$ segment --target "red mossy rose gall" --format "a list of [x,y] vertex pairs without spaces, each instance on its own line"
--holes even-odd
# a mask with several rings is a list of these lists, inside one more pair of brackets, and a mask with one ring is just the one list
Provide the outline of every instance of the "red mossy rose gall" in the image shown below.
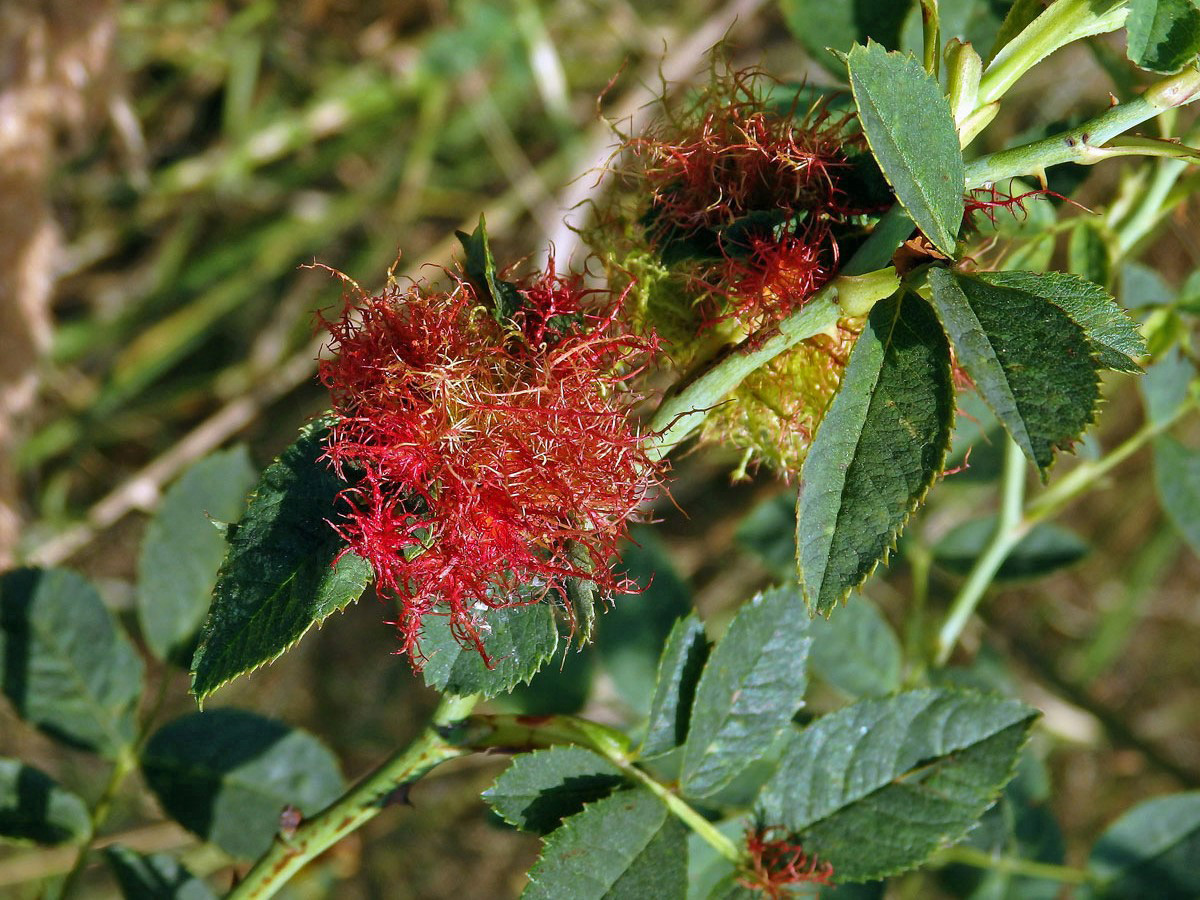
[[739,884],[773,899],[793,896],[788,887],[800,884],[830,885],[833,874],[833,865],[821,861],[814,855],[808,854],[800,844],[791,841],[786,829],[780,826],[755,825],[747,829],[745,839],[748,860],[738,880]]
[[587,579],[609,594],[633,587],[609,568],[628,523],[660,479],[660,468],[649,459],[630,409],[639,398],[629,382],[647,363],[656,345],[653,335],[631,335],[621,323],[621,297],[585,287],[578,276],[558,274],[551,263],[546,272],[509,286],[519,305],[503,317],[479,286],[462,278],[447,292],[417,282],[406,288],[392,282],[379,296],[351,298],[340,317],[325,321],[332,355],[320,363],[320,377],[331,392],[335,416],[324,458],[348,484],[342,495],[346,512],[335,525],[351,550],[371,563],[379,593],[398,599],[401,646],[419,667],[421,623],[429,615],[447,615],[454,635],[488,659],[484,647],[489,609],[561,598],[566,579]]

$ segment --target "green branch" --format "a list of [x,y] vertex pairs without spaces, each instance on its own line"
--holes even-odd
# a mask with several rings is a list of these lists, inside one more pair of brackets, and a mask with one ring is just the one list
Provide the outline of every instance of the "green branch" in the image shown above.
[[[1193,67],[1153,85],[1137,98],[1115,106],[1099,116],[1065,132],[1025,145],[986,155],[968,164],[966,171],[966,188],[971,189],[1009,178],[1038,173],[1050,166],[1070,162],[1086,165],[1094,164],[1114,155],[1114,149],[1102,146],[1126,131],[1164,112],[1200,99],[1200,70]],[[1159,147],[1151,155],[1161,155],[1163,148]],[[1134,148],[1121,148],[1127,153]]]
[[430,727],[407,748],[390,758],[358,785],[330,806],[303,822],[289,836],[277,835],[273,844],[229,894],[229,900],[247,900],[271,897],[294,875],[315,857],[377,815],[390,804],[397,791],[422,776],[441,763],[470,752],[443,736],[468,715],[478,700],[477,696],[460,697],[446,696],[436,710]]

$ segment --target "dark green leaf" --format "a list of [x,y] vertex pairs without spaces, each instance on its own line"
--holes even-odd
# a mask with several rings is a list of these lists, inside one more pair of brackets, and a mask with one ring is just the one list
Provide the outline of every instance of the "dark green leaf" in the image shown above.
[[798,836],[807,851],[832,864],[839,882],[879,879],[920,865],[940,847],[960,839],[979,818],[1012,776],[1017,759],[1037,712],[1014,700],[947,690],[918,690],[884,699],[868,699],[817,720],[793,738],[775,775],[763,790],[760,801],[765,821],[782,825]]
[[1191,386],[1197,374],[1194,366],[1177,348],[1173,348],[1147,369],[1145,375],[1139,382],[1143,395],[1149,420],[1156,425],[1172,419],[1188,398]]
[[212,603],[192,665],[192,691],[200,703],[222,685],[281,656],[312,627],[359,598],[370,578],[370,566],[354,554],[341,555],[345,545],[329,523],[337,518],[337,497],[346,486],[320,459],[327,430],[320,422],[304,428],[301,437],[264,471],[241,522],[230,531],[229,550],[218,577]]
[[223,709],[189,715],[166,724],[149,739],[141,754],[142,774],[168,814],[194,833],[238,858],[255,858],[267,850],[280,826],[280,814],[289,806],[312,816],[339,796],[344,787],[335,756],[313,736],[279,722],[240,710]]
[[143,663],[91,584],[73,572],[57,569],[18,569],[0,577],[0,687],[23,719],[65,742],[114,757],[133,743],[136,702],[142,691]]
[[944,463],[953,421],[954,399],[949,350],[944,335],[926,301],[907,292],[876,304],[852,352],[840,388],[819,427],[802,469],[797,521],[799,578],[809,610],[825,615],[865,581],[878,563],[886,558],[910,514],[915,510]]
[[583,812],[571,817],[545,839],[541,857],[529,872],[529,883],[521,897],[527,900],[599,900],[603,898],[653,898],[657,900],[682,900],[686,895],[687,867],[686,830],[657,797],[644,790],[623,791],[588,805]]
[[497,267],[490,246],[484,218],[481,214],[478,226],[470,236],[460,230],[456,234],[466,253],[465,272],[481,299],[491,307],[494,316],[501,325],[508,325],[522,304],[522,299],[515,285],[499,278]]
[[1064,311],[1084,331],[1094,355],[1103,366],[1129,374],[1139,374],[1142,370],[1130,357],[1145,355],[1146,347],[1136,324],[1105,290],[1092,282],[1076,276],[1055,272],[1042,274],[1014,271],[979,274],[978,279],[993,286],[1015,290],[1050,301]]
[[486,802],[505,820],[516,827],[544,835],[550,833],[566,818],[582,811],[585,805],[601,799],[611,794],[625,783],[625,778],[615,766],[589,750],[573,746],[561,746],[516,756],[510,766],[483,795]]
[[681,788],[685,794],[696,799],[711,796],[730,783],[790,725],[791,718],[804,702],[807,655],[812,642],[807,635],[808,616],[796,589],[778,588],[757,596],[741,608],[708,660],[697,686],[692,716],[683,753]]
[[1167,435],[1162,435],[1154,440],[1155,481],[1160,504],[1172,523],[1196,553],[1200,554],[1200,454]]
[[861,126],[879,166],[912,220],[939,250],[953,257],[958,233],[964,214],[965,169],[950,106],[936,80],[911,56],[888,52],[880,44],[853,47],[848,58],[850,82],[859,113]]
[[166,493],[156,515],[150,520],[139,557],[137,605],[142,635],[150,651],[160,659],[185,664],[190,658],[194,640],[208,609],[219,568],[225,553],[226,541],[213,522],[227,523],[237,520],[255,476],[246,448],[240,447],[210,455],[192,466]]
[[844,610],[828,620],[817,619],[808,626],[812,641],[809,659],[811,669],[828,683],[852,697],[884,695],[898,690],[901,683],[902,656],[899,641],[891,627],[868,598],[860,597],[848,602]]
[[839,76],[845,75],[845,67],[839,58],[828,52],[826,47],[847,54],[854,44],[874,40],[893,50],[899,47],[901,25],[914,0],[861,0],[831,3],[826,0],[781,0],[780,5],[788,27],[815,60]]
[[217,895],[204,881],[191,873],[177,860],[170,856],[160,853],[144,855],[121,845],[105,847],[104,856],[118,883],[123,900],[216,900]]
[[88,808],[81,798],[67,790],[41,771],[14,759],[0,758],[0,842],[51,844],[84,842],[90,834],[91,826]]
[[1167,74],[1178,72],[1200,53],[1200,12],[1194,0],[1131,0],[1126,24],[1128,57],[1135,65],[1147,70]]
[[1055,449],[1069,448],[1093,420],[1099,397],[1098,380],[1087,335],[1060,307],[1037,294],[936,268],[928,274],[936,308],[953,343],[959,362],[975,382],[975,387],[1022,450],[1045,474],[1053,461]]
[[691,718],[697,684],[709,655],[711,646],[707,639],[703,624],[694,613],[677,622],[665,643],[659,665],[655,690],[651,702],[647,728],[640,752],[640,756],[649,757],[668,752],[684,744]]
[[[1074,533],[1064,527],[1051,523],[1039,523],[1024,536],[1010,552],[996,573],[996,580],[1025,579],[1039,577],[1076,563],[1090,552],[1090,546]],[[963,523],[947,533],[933,549],[933,560],[944,569],[957,575],[966,575],[983,552],[995,529],[997,521],[996,516],[986,516]]]
[[489,610],[486,619],[488,630],[483,642],[492,666],[488,667],[475,647],[463,645],[452,635],[447,617],[427,617],[422,629],[421,648],[427,659],[423,669],[425,683],[436,690],[461,695],[480,693],[488,697],[510,691],[522,682],[529,682],[542,666],[553,657],[558,643],[558,633],[552,609],[546,601],[532,604]]
[[1099,838],[1088,860],[1088,871],[1098,882],[1096,895],[1107,900],[1192,900],[1200,895],[1200,790],[1153,798],[1140,804],[1120,818]]
[[642,589],[637,593],[617,595],[599,620],[594,641],[595,650],[622,699],[640,716],[648,712],[660,655],[666,640],[677,620],[692,609],[691,590],[675,570],[669,553],[656,534],[648,528],[636,528],[631,536],[632,542],[624,547],[621,554],[622,572]]

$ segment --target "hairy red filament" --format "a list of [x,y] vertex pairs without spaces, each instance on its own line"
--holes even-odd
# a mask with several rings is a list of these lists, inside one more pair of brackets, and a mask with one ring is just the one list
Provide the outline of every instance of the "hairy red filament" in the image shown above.
[[621,299],[583,288],[579,278],[555,274],[552,264],[546,273],[517,286],[524,305],[507,327],[500,325],[465,282],[447,294],[416,285],[404,290],[394,285],[326,324],[334,356],[321,362],[320,376],[330,390],[336,415],[324,457],[350,485],[342,494],[350,511],[335,526],[353,551],[371,563],[379,592],[399,599],[402,648],[420,666],[420,627],[425,615],[447,615],[456,638],[484,653],[487,610],[554,598],[564,578],[585,578],[609,593],[633,587],[607,568],[631,519],[661,473],[645,454],[628,411],[636,396],[626,384],[655,348],[655,338],[628,335],[616,323]]
[[831,883],[833,868],[831,864],[805,852],[801,845],[790,841],[786,829],[781,826],[758,826],[747,828],[746,839],[748,863],[738,880],[739,884],[749,889],[759,891],[774,900],[790,895],[786,889],[790,885],[805,883],[827,885]]

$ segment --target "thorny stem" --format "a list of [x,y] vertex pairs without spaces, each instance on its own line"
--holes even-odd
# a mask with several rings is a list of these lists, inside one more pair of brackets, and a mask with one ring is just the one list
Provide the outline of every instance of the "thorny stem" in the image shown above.
[[1087,165],[1101,161],[1114,154],[1104,144],[1126,131],[1167,110],[1179,107],[1200,99],[1200,70],[1192,67],[1153,85],[1137,98],[1114,106],[1103,114],[1065,132],[1025,145],[986,155],[968,164],[966,170],[966,188],[971,189],[1010,178],[1040,172],[1050,166],[1070,162]]
[[961,634],[996,572],[1014,546],[1036,525],[1052,516],[1151,440],[1168,429],[1186,413],[1196,407],[1196,400],[1181,405],[1174,414],[1156,422],[1149,422],[1112,451],[1098,460],[1083,462],[1045,491],[1022,511],[1025,465],[1022,453],[1011,440],[1007,440],[1003,487],[1003,503],[996,530],[955,599],[939,634],[936,662],[940,667],[946,664]]
[[408,747],[390,758],[352,790],[327,808],[301,823],[291,835],[277,835],[272,845],[228,895],[229,900],[245,900],[271,897],[294,875],[315,857],[342,838],[356,830],[388,806],[399,790],[441,763],[471,752],[447,739],[445,731],[469,715],[479,698],[473,695],[468,697],[444,696],[435,713],[430,727]]

